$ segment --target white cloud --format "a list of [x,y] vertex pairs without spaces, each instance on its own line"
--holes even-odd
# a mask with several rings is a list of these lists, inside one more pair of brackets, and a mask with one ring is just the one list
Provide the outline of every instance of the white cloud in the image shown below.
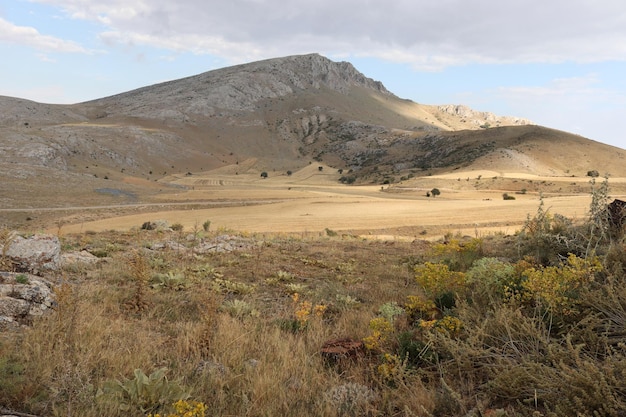
[[124,0],[30,0],[60,7],[73,18],[97,21],[109,27],[103,37],[179,51],[217,55],[234,62],[299,53],[320,52],[330,56],[346,54],[376,57],[397,62],[408,63],[418,68],[433,69],[469,63],[586,62],[626,59],[626,10],[622,0],[507,0],[485,0],[477,3],[464,0],[417,1],[411,0],[318,0],[314,2],[302,0],[138,0],[131,2]]
[[0,17],[0,42],[28,46],[47,52],[82,53],[90,53],[88,50],[75,42],[61,39],[51,36],[41,34],[38,30],[32,27],[15,25],[8,21]]
[[501,100],[507,103],[515,114],[523,114],[534,122],[555,128],[579,134],[594,139],[622,147],[626,145],[615,127],[620,125],[620,119],[626,110],[626,99],[622,92],[601,86],[601,81],[596,74],[591,73],[580,77],[556,78],[544,85],[525,87],[502,87],[491,93],[495,96],[496,100]]

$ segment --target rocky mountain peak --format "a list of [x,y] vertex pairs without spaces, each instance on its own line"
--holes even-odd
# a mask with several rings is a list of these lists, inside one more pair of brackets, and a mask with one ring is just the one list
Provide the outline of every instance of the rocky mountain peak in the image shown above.
[[105,106],[107,114],[121,113],[150,118],[180,118],[182,122],[191,115],[213,116],[224,110],[231,111],[253,111],[259,101],[282,97],[307,90],[318,90],[325,88],[346,94],[351,88],[360,87],[371,89],[379,93],[393,95],[379,82],[368,78],[358,71],[349,62],[336,62],[317,54],[310,54],[271,59],[214,70],[194,76],[150,86],[83,104]]

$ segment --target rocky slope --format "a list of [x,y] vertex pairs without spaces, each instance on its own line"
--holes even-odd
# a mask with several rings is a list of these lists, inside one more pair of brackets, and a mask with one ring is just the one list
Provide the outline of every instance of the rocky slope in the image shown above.
[[[374,182],[433,169],[442,170],[468,166],[502,147],[517,145],[543,137],[542,128],[531,128],[526,119],[501,117],[457,105],[441,106],[424,105],[398,98],[378,82],[366,77],[347,62],[335,62],[316,54],[273,59],[221,69],[178,80],[167,82],[88,102],[71,105],[49,105],[0,96],[0,173],[4,180],[0,185],[0,202],[6,207],[77,206],[110,201],[109,188],[130,201],[160,191],[169,185],[158,180],[172,173],[202,172],[254,159],[250,172],[269,170],[296,170],[316,160],[350,173],[355,182]],[[586,161],[579,170],[612,158],[616,150],[603,148],[594,161]],[[573,144],[576,137],[561,133],[548,135],[551,141],[562,140]],[[582,154],[595,154],[587,149]]]

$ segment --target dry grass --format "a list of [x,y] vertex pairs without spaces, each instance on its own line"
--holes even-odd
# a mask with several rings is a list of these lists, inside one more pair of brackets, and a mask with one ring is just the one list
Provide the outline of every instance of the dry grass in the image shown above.
[[[153,253],[141,248],[149,242],[168,237],[155,232],[115,233],[66,236],[64,247],[87,247],[108,252],[108,261],[97,267],[74,267],[63,272],[63,283],[57,289],[59,307],[54,314],[37,321],[32,328],[2,342],[3,379],[12,381],[0,391],[0,402],[12,408],[47,415],[143,415],[138,410],[123,412],[109,404],[94,401],[94,397],[107,381],[131,378],[135,368],[148,374],[161,367],[168,367],[167,378],[191,389],[194,397],[210,405],[210,413],[217,415],[331,415],[335,407],[328,404],[323,393],[349,382],[372,385],[369,367],[352,366],[339,374],[324,364],[318,351],[325,340],[346,336],[358,338],[366,332],[371,308],[381,299],[400,299],[410,273],[401,262],[412,253],[411,244],[388,244],[356,240],[305,240],[284,237],[267,240],[261,248],[239,253],[229,253],[190,258],[173,251]],[[329,306],[324,320],[312,319],[303,331],[292,331],[295,309],[289,284],[299,284],[304,299]],[[219,307],[235,298],[250,304],[260,314],[235,317]],[[152,286],[155,275],[163,271],[174,271],[183,278],[184,286],[173,288]],[[254,288],[248,295],[237,294],[215,286],[216,278]],[[273,282],[279,271],[290,271],[291,282]],[[351,297],[355,304],[345,304],[338,295]],[[11,366],[19,366],[19,372],[10,373]]]
[[[527,245],[501,234],[468,240],[450,235],[445,242],[370,241],[347,234],[326,237],[269,233],[246,237],[259,244],[240,251],[195,255],[179,250],[146,250],[155,242],[176,241],[191,249],[200,237],[211,239],[216,233],[187,229],[187,232],[135,231],[68,234],[61,237],[65,250],[86,249],[107,257],[97,266],[70,266],[61,273],[57,285],[58,307],[54,313],[37,320],[32,327],[0,340],[0,403],[15,410],[42,415],[145,416],[148,412],[164,412],[168,404],[182,395],[207,404],[209,415],[267,416],[621,416],[626,409],[622,374],[625,370],[623,325],[626,321],[623,258],[615,254],[623,239],[603,243],[608,248],[602,262],[611,268],[598,272],[590,282],[587,263],[547,267],[530,261],[529,254],[519,251]],[[365,349],[353,359],[329,364],[320,353],[324,341],[345,338],[376,341],[372,350]],[[137,368],[147,376],[166,370],[156,397],[133,399],[118,383],[129,385]],[[441,263],[453,271],[455,286],[444,288],[428,275],[428,269],[414,267],[427,261]],[[543,271],[553,284],[535,292],[527,282],[529,274]],[[586,278],[587,286],[561,290],[559,279]],[[549,308],[550,297],[559,297],[559,310]],[[384,320],[391,320],[387,331],[375,334]],[[315,316],[313,306],[326,306],[322,317]],[[479,265],[471,262],[482,257],[495,258]]]

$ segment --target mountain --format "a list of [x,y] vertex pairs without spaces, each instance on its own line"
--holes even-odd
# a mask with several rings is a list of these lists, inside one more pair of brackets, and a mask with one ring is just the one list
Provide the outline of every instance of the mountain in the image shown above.
[[552,175],[584,174],[591,169],[601,169],[613,175],[625,177],[624,151],[570,134],[533,125],[526,119],[497,116],[458,105],[426,105],[399,98],[378,82],[366,77],[347,62],[335,62],[316,54],[273,59],[220,69],[87,102],[70,105],[49,105],[8,97],[0,97],[0,176],[0,201],[4,207],[45,206],[70,206],[100,204],[108,192],[121,192],[129,198],[157,194],[168,186],[166,176],[177,173],[196,173],[231,166],[250,172],[298,170],[314,161],[345,171],[344,182],[374,183],[459,169],[480,169],[513,163],[519,171]]

